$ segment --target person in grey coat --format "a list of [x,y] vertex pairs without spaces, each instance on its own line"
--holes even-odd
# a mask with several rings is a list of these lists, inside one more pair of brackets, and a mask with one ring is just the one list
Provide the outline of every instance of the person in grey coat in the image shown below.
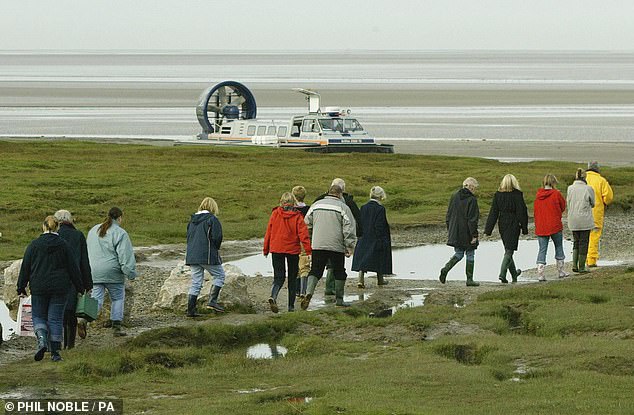
[[568,227],[573,232],[573,248],[572,271],[579,273],[585,273],[590,272],[585,269],[591,230],[595,227],[592,210],[595,204],[595,194],[593,188],[587,184],[585,180],[586,174],[582,169],[577,169],[574,183],[569,186],[567,191]]
[[122,329],[122,322],[124,317],[125,295],[125,280],[133,281],[137,275],[135,258],[132,243],[128,234],[121,226],[123,219],[123,211],[117,207],[111,207],[105,220],[100,224],[95,225],[87,234],[87,246],[93,281],[92,297],[98,301],[99,311],[103,306],[106,289],[111,301],[110,322],[114,336],[125,336],[126,334]]
[[469,177],[463,181],[463,187],[453,194],[451,198],[446,216],[446,223],[448,231],[448,238],[447,245],[454,247],[454,254],[440,271],[439,279],[442,284],[445,284],[448,272],[466,255],[466,267],[465,271],[467,280],[466,286],[480,286],[473,279],[475,259],[475,251],[479,243],[478,225],[479,219],[479,208],[475,193],[479,185],[475,178]]
[[204,280],[204,270],[208,271],[214,279],[209,298],[206,308],[218,312],[225,312],[224,308],[218,302],[219,293],[224,284],[225,274],[219,252],[223,237],[221,222],[216,218],[219,210],[215,199],[206,196],[201,203],[197,212],[193,214],[187,227],[186,265],[190,265],[192,280],[188,295],[187,317],[199,317],[196,308],[197,302]]
[[332,185],[327,196],[313,204],[306,215],[305,220],[309,230],[312,230],[312,265],[308,276],[306,296],[301,300],[301,309],[306,310],[314,293],[315,287],[322,276],[327,263],[330,262],[335,278],[335,293],[337,306],[349,306],[343,302],[344,291],[347,275],[345,269],[345,257],[350,257],[353,253],[357,238],[356,233],[356,224],[350,209],[342,199],[343,189],[337,185]]

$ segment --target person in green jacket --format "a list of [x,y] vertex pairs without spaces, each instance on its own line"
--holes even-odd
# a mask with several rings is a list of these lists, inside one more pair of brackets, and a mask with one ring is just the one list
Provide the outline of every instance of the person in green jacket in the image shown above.
[[136,264],[132,244],[127,232],[121,226],[123,215],[122,209],[113,206],[109,211],[105,220],[100,224],[95,225],[88,233],[87,240],[88,255],[92,272],[93,286],[92,297],[98,301],[100,311],[103,305],[106,289],[108,292],[111,303],[110,318],[114,336],[126,336],[121,327],[124,314],[125,290],[125,282],[126,278],[131,281],[137,277]]

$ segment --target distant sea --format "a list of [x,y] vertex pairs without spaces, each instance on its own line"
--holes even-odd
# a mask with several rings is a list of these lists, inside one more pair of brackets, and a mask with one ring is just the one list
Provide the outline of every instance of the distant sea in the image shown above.
[[433,51],[268,52],[239,53],[235,52],[142,52],[108,53],[94,52],[0,53],[0,135],[32,136],[49,135],[90,136],[191,137],[200,131],[194,112],[199,94],[207,87],[225,80],[236,80],[246,85],[256,96],[259,118],[283,120],[306,110],[303,97],[291,91],[293,87],[311,88],[320,91],[325,106],[342,105],[350,108],[369,132],[384,140],[466,139],[607,142],[634,142],[634,52]]

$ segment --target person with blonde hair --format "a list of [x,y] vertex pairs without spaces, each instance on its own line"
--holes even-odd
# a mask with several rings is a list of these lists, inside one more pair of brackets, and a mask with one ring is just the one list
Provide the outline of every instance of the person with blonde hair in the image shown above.
[[518,244],[520,232],[524,235],[528,235],[528,218],[527,207],[518,181],[513,174],[508,174],[503,177],[498,190],[495,194],[485,227],[485,235],[491,235],[494,227],[497,221],[499,231],[505,251],[500,269],[499,280],[503,283],[508,283],[506,276],[509,271],[513,282],[517,282],[517,278],[521,274],[521,270],[516,268],[513,258],[514,251],[518,250]]
[[466,255],[466,267],[465,269],[467,286],[479,286],[479,283],[473,280],[475,260],[475,251],[479,243],[478,223],[479,221],[479,209],[477,199],[475,195],[479,185],[476,179],[472,177],[468,177],[463,182],[462,188],[453,194],[450,200],[446,216],[446,222],[448,233],[448,238],[447,245],[454,247],[454,254],[440,271],[439,279],[442,284],[445,284],[447,276],[450,270]]
[[209,272],[213,278],[213,284],[210,291],[209,298],[206,308],[218,312],[224,312],[224,308],[218,303],[219,294],[224,284],[225,274],[219,252],[223,238],[223,233],[221,224],[217,217],[219,210],[216,201],[210,197],[205,197],[200,204],[197,212],[191,215],[190,221],[187,226],[187,232],[186,265],[190,266],[192,281],[188,294],[187,316],[191,318],[201,316],[197,312],[197,301],[204,282],[204,271]]
[[[307,287],[307,279],[311,264],[310,258],[303,249],[299,256],[299,267],[296,293],[300,300],[305,296]],[[292,188],[292,193],[296,200],[296,207],[304,218],[310,207],[310,206],[305,203],[306,189],[302,186],[296,186]]]
[[547,174],[543,180],[543,187],[538,190],[534,202],[534,211],[535,233],[537,237],[539,245],[539,249],[537,257],[537,268],[539,280],[545,280],[545,269],[547,252],[549,239],[552,239],[555,247],[555,256],[559,278],[563,278],[569,275],[564,271],[564,262],[565,256],[563,246],[563,232],[562,215],[566,208],[566,201],[556,187],[558,180],[553,174]]
[[[59,223],[58,235],[67,242],[78,265],[81,272],[84,289],[89,291],[93,289],[92,275],[88,255],[86,240],[82,232],[75,228],[72,214],[67,210],[59,210],[53,215]],[[82,318],[78,319],[75,315],[77,299],[77,292],[72,285],[68,292],[64,318],[64,347],[69,349],[74,347],[77,332],[82,339],[86,337],[87,321]]]
[[595,225],[593,214],[593,209],[596,202],[594,189],[586,183],[586,173],[580,168],[576,171],[574,183],[568,187],[566,203],[568,207],[568,227],[573,234],[573,250],[572,271],[578,273],[587,273],[586,266],[586,259],[588,252],[590,233]]
[[603,229],[605,209],[613,201],[613,191],[609,183],[600,173],[599,163],[596,161],[590,161],[586,173],[586,180],[588,185],[593,188],[595,196],[595,205],[593,209],[594,227],[590,232],[587,262],[587,267],[596,267],[599,256],[599,244]]
[[370,201],[361,207],[360,214],[360,224],[363,230],[363,236],[359,238],[355,251],[352,264],[352,271],[358,271],[358,288],[365,288],[365,273],[369,271],[376,272],[377,278],[377,285],[381,286],[387,284],[383,276],[392,274],[392,253],[390,229],[386,214],[386,210],[382,203],[386,198],[386,194],[383,188],[379,186],[373,186],[370,191]]
[[20,297],[27,297],[27,284],[31,295],[33,325],[37,342],[37,350],[34,356],[34,360],[41,361],[45,353],[50,350],[52,362],[62,361],[59,353],[63,336],[63,322],[66,300],[70,286],[74,286],[77,292],[83,293],[85,289],[82,282],[82,278],[78,264],[73,255],[70,247],[57,233],[59,224],[54,216],[47,216],[42,225],[42,234],[30,243],[26,249],[22,262],[17,283],[17,292]]
[[264,239],[263,253],[265,257],[271,252],[274,278],[271,290],[271,295],[268,302],[272,312],[277,313],[279,309],[277,302],[277,297],[288,275],[288,312],[295,311],[296,284],[299,266],[299,255],[303,247],[308,257],[312,252],[308,230],[304,221],[304,217],[295,206],[296,200],[292,193],[284,192],[280,199],[279,206],[273,209],[267,228]]
[[88,254],[93,278],[93,286],[92,297],[96,299],[100,310],[103,306],[106,289],[111,300],[110,322],[114,336],[123,336],[127,334],[121,329],[124,316],[125,300],[125,280],[133,281],[137,275],[135,258],[132,243],[128,234],[122,227],[123,213],[119,207],[111,207],[105,220],[101,223],[96,225],[88,232],[87,243]]

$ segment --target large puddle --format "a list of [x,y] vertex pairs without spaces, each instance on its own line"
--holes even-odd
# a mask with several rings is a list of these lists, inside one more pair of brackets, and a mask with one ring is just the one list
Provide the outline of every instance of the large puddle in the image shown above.
[[17,335],[18,327],[17,322],[11,319],[8,308],[3,300],[0,300],[0,323],[2,326],[2,339],[5,341],[10,340],[12,336]]
[[257,344],[248,348],[246,354],[247,358],[254,359],[273,359],[283,357],[287,354],[288,351],[285,347],[275,344],[260,343],[262,344]]
[[[438,278],[439,271],[453,254],[453,248],[446,245],[425,245],[416,247],[393,250],[393,272],[396,278],[420,280],[434,280]],[[485,241],[480,244],[475,254],[475,269],[474,276],[477,281],[498,282],[499,269],[504,252],[502,241]],[[253,255],[230,263],[238,267],[247,275],[254,275],[258,273],[267,276],[272,276],[273,272],[270,258],[266,258],[262,255]],[[535,263],[538,251],[538,240],[519,240],[519,250],[514,255],[516,266],[521,269],[537,268]],[[465,258],[448,273],[448,280],[465,280]],[[564,240],[564,247],[567,263],[571,258],[572,243]],[[554,253],[554,247],[551,242],[547,258],[547,264],[555,264]],[[350,271],[352,263],[352,258],[346,258],[346,267],[349,276],[355,277],[356,273]]]

